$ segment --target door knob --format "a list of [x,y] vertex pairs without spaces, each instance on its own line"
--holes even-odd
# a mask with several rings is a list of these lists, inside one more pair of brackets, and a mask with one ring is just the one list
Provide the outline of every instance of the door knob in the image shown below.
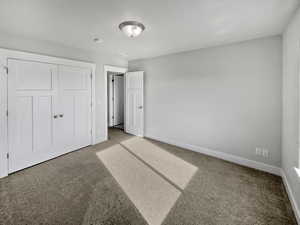
[[65,114],[60,114],[59,116],[61,119],[64,115]]
[[56,119],[59,117],[56,115],[53,116],[55,120]]
[[143,106],[139,106],[138,109],[143,109]]

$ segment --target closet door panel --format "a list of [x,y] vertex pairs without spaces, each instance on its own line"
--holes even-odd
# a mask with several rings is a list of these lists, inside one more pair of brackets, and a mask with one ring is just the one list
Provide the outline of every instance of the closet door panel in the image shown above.
[[91,139],[90,112],[90,99],[88,95],[82,95],[80,96],[76,96],[75,99],[75,139],[78,143],[78,146],[83,147],[88,145],[91,143]]
[[53,121],[52,117],[53,113],[53,100],[52,96],[39,96],[34,98],[34,106],[35,104],[34,110],[37,110],[33,113],[35,114],[33,123],[35,132],[34,133],[34,147],[35,151],[42,151],[46,152],[49,151],[53,151],[52,147],[54,143],[53,140]]
[[90,70],[88,70],[84,68],[73,67],[67,66],[61,66],[59,67],[60,75],[60,80],[62,88],[66,91],[79,90],[88,90],[91,83],[89,82],[90,74]]
[[8,79],[8,105],[9,115],[8,119],[9,135],[9,172],[13,172],[22,169],[49,159],[54,153],[58,147],[53,135],[55,131],[55,122],[53,118],[54,111],[56,107],[54,102],[57,97],[57,66],[50,64],[12,59],[8,59],[9,72]]
[[26,61],[19,60],[15,66],[16,85],[16,89],[19,90],[52,90],[53,88],[53,76],[55,75],[51,69],[52,66],[50,64],[34,62]]
[[61,150],[64,152],[67,152],[73,149],[75,134],[74,130],[75,120],[74,116],[75,112],[74,107],[74,96],[70,95],[63,95],[65,96],[60,96],[59,115],[58,113],[59,126],[60,128],[58,132],[57,132],[59,136],[59,141],[62,146]]
[[64,66],[59,66],[60,96],[61,100],[60,107],[60,115],[64,116],[60,118],[61,122],[62,130],[61,137],[65,140],[64,144],[68,147],[68,151],[69,151],[87,146],[91,144],[91,80],[90,73],[91,75],[91,70],[83,68]]
[[17,98],[16,109],[18,109],[16,112],[15,131],[14,133],[15,137],[13,138],[14,142],[10,143],[14,150],[15,149],[21,149],[23,150],[19,152],[19,156],[26,156],[27,154],[31,154],[33,150],[33,97],[31,96],[21,96]]

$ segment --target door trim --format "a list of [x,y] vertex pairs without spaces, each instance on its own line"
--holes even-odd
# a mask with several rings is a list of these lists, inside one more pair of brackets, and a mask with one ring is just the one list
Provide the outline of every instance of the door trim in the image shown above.
[[92,127],[92,144],[96,144],[96,129],[95,108],[96,104],[95,97],[95,84],[96,66],[94,63],[79,61],[63,58],[49,56],[38,54],[31,53],[20,51],[5,49],[0,48],[0,112],[0,178],[8,175],[8,161],[7,154],[9,153],[8,142],[8,118],[6,115],[8,109],[8,105],[7,80],[7,76],[6,71],[8,59],[15,59],[32,61],[53,64],[58,65],[73,66],[91,69],[91,77],[92,75],[91,84],[92,88],[91,89],[91,103],[92,113],[91,117]]
[[[98,143],[108,140],[108,97],[107,93],[108,89],[107,80],[108,72],[114,72],[123,73],[125,74],[128,70],[128,68],[126,67],[113,66],[109,65],[104,65],[104,82],[105,86],[104,91],[105,91],[104,96],[104,109],[105,109],[104,128],[105,133],[104,133],[103,137],[98,138],[96,141]],[[126,79],[124,75],[124,83],[126,82],[125,79]],[[125,105],[124,103],[124,107],[125,109]]]

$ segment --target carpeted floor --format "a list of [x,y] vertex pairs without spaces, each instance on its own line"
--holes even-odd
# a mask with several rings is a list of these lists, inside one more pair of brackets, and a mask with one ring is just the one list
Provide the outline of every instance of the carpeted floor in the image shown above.
[[[7,225],[82,225],[214,225],[293,225],[297,224],[284,188],[281,178],[276,176],[169,145],[154,141],[134,137],[126,134],[116,129],[109,130],[110,140],[104,143],[82,149],[13,174],[0,180],[0,224]],[[151,154],[147,150],[152,149]]]

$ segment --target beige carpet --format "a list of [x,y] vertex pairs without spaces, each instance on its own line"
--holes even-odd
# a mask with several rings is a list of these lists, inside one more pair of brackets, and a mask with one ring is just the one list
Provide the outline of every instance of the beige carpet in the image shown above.
[[142,215],[149,225],[160,225],[166,217],[180,195],[180,191],[178,190],[146,165],[126,150],[120,145],[115,145],[110,147],[104,151],[97,153],[97,155],[107,168],[126,194]]
[[197,170],[197,167],[179,158],[147,140],[139,137],[135,137],[122,142],[120,143],[125,146],[128,150],[137,156],[148,164],[154,169],[156,170],[181,189],[182,190],[185,188]]
[[[135,138],[117,129],[109,129],[109,140],[103,143],[85,148],[18,172],[0,180],[0,225],[123,225],[141,225],[158,224],[163,220],[162,225],[297,225],[290,202],[287,196],[281,177],[276,176],[221,160],[174,146],[147,139],[146,140],[161,150],[169,153],[194,166],[198,169],[183,191],[173,186],[165,178],[171,176],[167,175],[160,176],[164,172],[157,172],[162,165],[150,166],[149,160],[146,164],[141,159],[117,145],[126,146],[122,142]],[[181,170],[175,168],[177,172]]]

